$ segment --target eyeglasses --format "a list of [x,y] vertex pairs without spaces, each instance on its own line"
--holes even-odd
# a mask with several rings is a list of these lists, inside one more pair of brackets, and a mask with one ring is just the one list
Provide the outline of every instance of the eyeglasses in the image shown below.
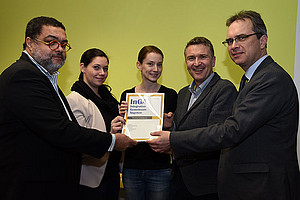
[[231,46],[233,43],[234,40],[237,44],[238,41],[239,43],[242,42],[244,42],[247,38],[253,35],[259,35],[257,34],[263,35],[260,33],[255,33],[247,35],[244,34],[238,35],[234,38],[229,38],[222,42],[222,44],[226,47]]
[[59,46],[61,46],[64,52],[69,52],[67,51],[71,50],[71,47],[69,43],[65,42],[66,43],[61,43],[56,40],[53,40],[49,42],[47,42],[37,39],[33,39],[39,42],[43,43],[48,46],[49,46],[50,49],[54,51],[55,50],[59,48]]

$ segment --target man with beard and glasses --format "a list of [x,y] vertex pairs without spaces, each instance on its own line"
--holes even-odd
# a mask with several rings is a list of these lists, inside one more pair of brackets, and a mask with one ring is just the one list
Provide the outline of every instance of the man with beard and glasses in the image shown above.
[[31,20],[27,25],[23,52],[20,59],[5,70],[0,77],[0,195],[0,200],[13,199],[47,200],[60,199],[77,199],[77,192],[79,183],[81,160],[81,153],[85,153],[100,159],[108,151],[117,150],[122,151],[137,143],[128,137],[117,132],[121,129],[121,119],[117,117],[112,121],[111,132],[116,134],[105,133],[92,129],[83,128],[79,126],[70,108],[64,95],[57,85],[58,70],[64,65],[66,54],[71,48],[66,37],[65,28],[62,23],[53,18],[45,17],[38,17]]

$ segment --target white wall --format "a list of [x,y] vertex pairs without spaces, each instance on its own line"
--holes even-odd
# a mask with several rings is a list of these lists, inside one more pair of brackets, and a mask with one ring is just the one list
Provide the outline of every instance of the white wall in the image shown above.
[[[300,4],[298,0],[298,4],[297,21],[296,37],[295,54],[295,58],[294,75],[294,80],[298,91],[298,95],[300,95]],[[300,132],[298,129],[298,146],[297,150],[298,154],[298,161],[300,165],[300,135],[299,137]]]

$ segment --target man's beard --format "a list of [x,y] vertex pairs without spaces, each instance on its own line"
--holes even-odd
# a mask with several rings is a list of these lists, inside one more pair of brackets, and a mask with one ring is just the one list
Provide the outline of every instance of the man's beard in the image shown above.
[[[36,51],[32,52],[31,53],[33,58],[42,66],[51,74],[52,74],[60,69],[64,64],[66,59],[62,53],[60,52],[55,53],[57,54],[50,54],[49,58],[42,58],[46,56],[42,56],[39,50]],[[52,59],[54,55],[62,56],[63,60],[61,63],[53,63]]]

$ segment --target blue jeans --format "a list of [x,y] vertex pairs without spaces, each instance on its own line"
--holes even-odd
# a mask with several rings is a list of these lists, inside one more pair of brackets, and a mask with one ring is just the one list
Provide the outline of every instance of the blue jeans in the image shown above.
[[167,200],[169,196],[170,174],[170,169],[148,170],[132,169],[128,169],[124,168],[122,177],[127,200]]

